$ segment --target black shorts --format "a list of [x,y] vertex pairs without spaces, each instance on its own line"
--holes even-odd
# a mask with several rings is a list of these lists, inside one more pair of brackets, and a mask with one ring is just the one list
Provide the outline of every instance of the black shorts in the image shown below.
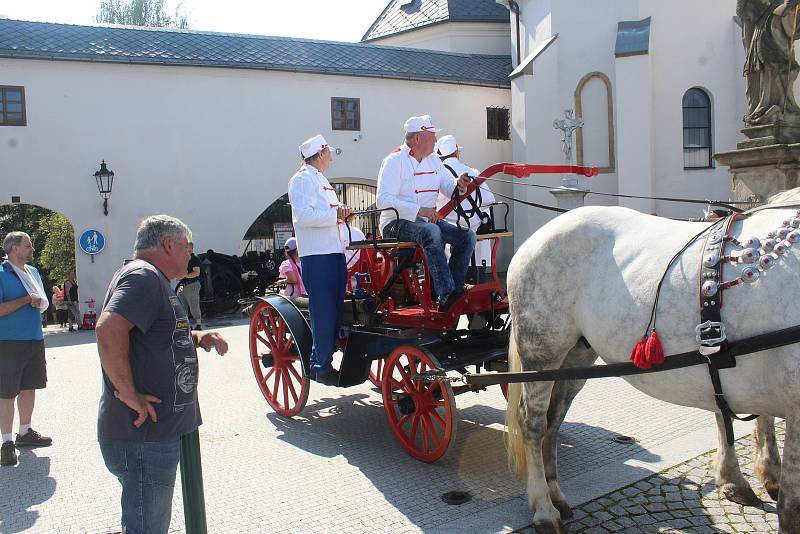
[[17,397],[22,390],[43,389],[47,383],[44,340],[0,340],[0,398],[9,399]]

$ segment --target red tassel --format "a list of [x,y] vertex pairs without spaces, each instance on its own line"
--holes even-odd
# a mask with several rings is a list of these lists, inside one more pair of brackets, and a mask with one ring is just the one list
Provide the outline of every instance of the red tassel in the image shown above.
[[665,356],[662,345],[654,329],[647,340],[645,346],[645,357],[650,364],[655,365],[660,365],[664,363]]
[[631,360],[634,364],[636,366],[640,368],[646,369],[650,367],[650,363],[646,360],[645,354],[646,338],[642,338],[634,347],[631,354]]

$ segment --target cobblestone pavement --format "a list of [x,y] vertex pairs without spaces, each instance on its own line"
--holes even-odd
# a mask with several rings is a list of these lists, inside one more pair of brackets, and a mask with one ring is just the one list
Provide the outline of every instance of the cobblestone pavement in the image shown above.
[[[446,457],[431,465],[412,460],[398,445],[387,423],[379,393],[368,384],[340,390],[312,383],[307,407],[295,419],[280,418],[269,409],[256,385],[249,362],[247,324],[239,319],[217,326],[230,343],[230,353],[223,358],[201,352],[200,399],[204,421],[200,431],[208,525],[211,533],[284,532],[508,532],[531,523],[523,486],[506,469],[503,421],[505,402],[498,387],[457,397],[457,437]],[[119,486],[103,465],[95,437],[96,412],[100,389],[100,372],[93,332],[53,333],[46,337],[49,384],[38,396],[33,426],[54,439],[53,447],[22,451],[19,466],[0,468],[0,533],[99,533],[119,529]],[[667,404],[643,395],[619,379],[590,381],[576,399],[562,429],[559,457],[562,488],[572,504],[587,503],[715,448],[714,418],[707,412]],[[171,531],[185,532],[180,485],[176,487]],[[457,507],[444,504],[440,495],[455,490],[470,492],[472,500]],[[714,491],[712,479],[699,466],[700,474],[701,503]],[[623,445],[610,441],[617,434],[635,435],[637,444]],[[739,426],[737,436],[751,431],[752,425]],[[732,518],[733,508],[719,507]]]
[[[575,516],[567,525],[570,532],[591,534],[611,532],[626,533],[691,533],[700,534],[720,532],[758,533],[779,531],[776,505],[753,475],[752,442],[749,436],[736,440],[736,449],[743,473],[762,502],[759,507],[743,506],[727,501],[714,486],[711,465],[715,451],[711,451],[659,473],[579,506],[574,510]],[[776,433],[782,450],[785,425],[783,421],[776,423]],[[515,532],[526,533],[535,532],[531,526]]]

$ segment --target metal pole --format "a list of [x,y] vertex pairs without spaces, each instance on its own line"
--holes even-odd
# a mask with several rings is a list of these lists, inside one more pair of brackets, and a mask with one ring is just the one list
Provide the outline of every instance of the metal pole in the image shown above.
[[181,457],[180,464],[185,523],[187,534],[207,534],[207,529],[204,496],[199,432],[196,430],[181,437]]

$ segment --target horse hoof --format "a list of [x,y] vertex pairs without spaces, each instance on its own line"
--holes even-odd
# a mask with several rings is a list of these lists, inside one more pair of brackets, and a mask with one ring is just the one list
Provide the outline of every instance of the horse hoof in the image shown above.
[[721,489],[723,496],[728,500],[741,505],[748,506],[759,506],[761,501],[749,486],[739,487],[731,483],[724,485]]
[[779,492],[779,483],[775,482],[765,482],[764,487],[768,494],[774,501],[778,502]]
[[573,518],[574,516],[573,512],[569,504],[565,501],[553,501],[554,507],[559,511],[562,522]]
[[563,524],[559,521],[552,522],[548,521],[542,521],[538,522],[534,522],[534,529],[537,534],[566,534],[567,531]]

